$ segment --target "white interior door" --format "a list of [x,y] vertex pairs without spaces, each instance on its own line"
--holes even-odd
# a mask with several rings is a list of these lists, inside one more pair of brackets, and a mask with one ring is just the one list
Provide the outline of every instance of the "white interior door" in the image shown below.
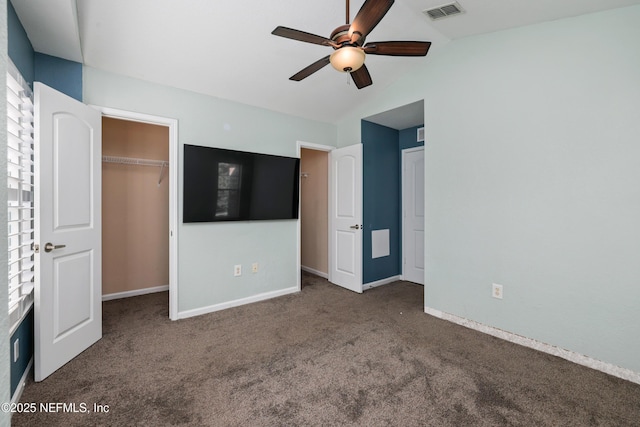
[[425,221],[424,212],[425,207],[424,188],[424,148],[402,150],[402,193],[403,215],[403,279],[424,285],[424,225]]
[[330,213],[329,258],[329,281],[352,291],[362,293],[362,144],[357,144],[348,147],[332,150],[330,154],[330,184],[329,209]]
[[101,285],[101,116],[99,112],[36,81],[34,88],[35,126],[34,185],[36,214],[34,234],[37,247],[35,257],[35,343],[35,381],[41,381],[102,337]]

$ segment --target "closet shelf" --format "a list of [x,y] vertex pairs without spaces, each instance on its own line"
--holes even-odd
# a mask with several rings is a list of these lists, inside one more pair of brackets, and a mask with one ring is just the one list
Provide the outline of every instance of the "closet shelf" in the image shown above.
[[126,157],[108,156],[102,156],[102,161],[106,163],[113,163],[129,165],[148,166],[154,166],[161,167],[160,174],[158,182],[159,187],[163,177],[164,169],[169,167],[169,162],[162,160],[155,160],[135,158]]
[[107,156],[103,156],[102,159],[103,162],[125,164],[132,165],[168,167],[170,162],[161,160],[155,160],[135,158],[123,157]]

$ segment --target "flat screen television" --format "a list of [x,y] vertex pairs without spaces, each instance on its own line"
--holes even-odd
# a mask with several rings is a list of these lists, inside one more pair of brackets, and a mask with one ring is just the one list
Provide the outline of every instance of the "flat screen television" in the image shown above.
[[183,207],[183,223],[229,221],[268,220],[297,219],[299,210],[299,171],[300,159],[295,158],[184,144]]

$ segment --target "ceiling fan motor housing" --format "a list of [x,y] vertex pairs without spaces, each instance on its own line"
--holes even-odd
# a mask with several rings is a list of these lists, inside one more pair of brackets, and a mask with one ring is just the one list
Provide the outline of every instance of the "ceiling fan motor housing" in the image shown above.
[[336,28],[331,34],[330,39],[340,46],[346,43],[353,45],[360,46],[364,45],[364,39],[365,38],[361,37],[356,40],[352,41],[352,37],[349,36],[350,25],[343,25]]

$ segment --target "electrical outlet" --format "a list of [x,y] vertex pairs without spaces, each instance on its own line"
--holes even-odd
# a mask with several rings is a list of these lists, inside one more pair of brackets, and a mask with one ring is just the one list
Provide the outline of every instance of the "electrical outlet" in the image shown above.
[[503,286],[498,284],[495,284],[495,282],[492,286],[492,296],[495,298],[499,299],[503,299]]
[[242,266],[240,265],[235,265],[234,268],[234,276],[241,276],[242,274]]
[[252,266],[252,273],[257,273],[259,269],[259,264],[257,263],[253,263]]
[[15,364],[19,358],[19,348],[20,350],[19,342],[19,338],[14,341],[13,361]]

